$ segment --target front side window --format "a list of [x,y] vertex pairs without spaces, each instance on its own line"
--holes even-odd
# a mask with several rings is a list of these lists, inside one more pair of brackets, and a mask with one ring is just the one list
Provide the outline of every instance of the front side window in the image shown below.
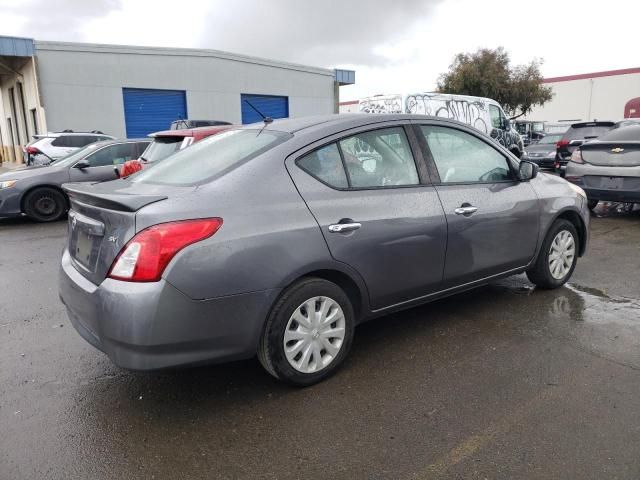
[[426,141],[434,161],[442,183],[464,183],[473,182],[490,183],[514,180],[507,159],[499,152],[488,144],[474,136],[462,131],[447,127],[431,126],[422,126],[421,131]]
[[307,154],[298,161],[298,166],[313,176],[325,183],[335,188],[348,188],[348,183],[346,175],[337,145],[333,143]]
[[[489,104],[489,110],[491,119],[492,127],[497,129],[501,129],[503,125],[503,119],[502,121],[503,116],[501,110],[497,106]],[[526,130],[526,126],[524,126],[525,132]]]
[[86,158],[86,159],[91,167],[97,167],[113,165],[119,165],[125,162],[136,158],[135,143],[123,143],[104,147]]
[[403,127],[390,128],[364,132],[342,140],[339,143],[343,156],[348,175],[350,187],[357,188],[399,186],[416,185],[420,183],[415,163]]

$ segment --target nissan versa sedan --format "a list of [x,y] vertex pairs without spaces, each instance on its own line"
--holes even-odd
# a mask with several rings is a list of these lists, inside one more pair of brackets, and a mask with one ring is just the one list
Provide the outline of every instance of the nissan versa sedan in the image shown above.
[[78,333],[122,367],[141,371],[257,356],[268,373],[294,385],[310,385],[332,374],[348,355],[357,323],[475,287],[523,271],[539,288],[556,288],[567,282],[587,245],[589,216],[584,190],[555,176],[539,173],[536,165],[518,159],[481,132],[456,121],[424,116],[355,114],[280,120],[231,129],[202,141],[129,178],[95,185],[66,184],[71,201],[68,244],[61,259],[60,296]]
[[595,208],[599,201],[607,201],[633,203],[640,203],[640,125],[632,125],[614,129],[597,139],[586,143],[574,150],[566,171],[566,179],[584,189],[587,195],[589,208]]

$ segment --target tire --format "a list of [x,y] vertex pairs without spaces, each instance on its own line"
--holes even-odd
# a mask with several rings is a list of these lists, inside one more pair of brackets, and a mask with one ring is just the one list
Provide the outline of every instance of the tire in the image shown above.
[[24,213],[29,217],[39,222],[51,222],[56,221],[63,217],[67,210],[67,200],[63,193],[56,189],[48,187],[40,187],[28,193],[24,201]]
[[599,201],[594,199],[592,200],[588,200],[587,207],[588,205],[589,210],[591,210],[595,209],[599,202]]
[[[334,283],[318,278],[305,278],[288,287],[276,302],[267,320],[258,349],[258,357],[260,362],[269,373],[281,381],[297,386],[308,386],[325,379],[336,371],[348,354],[352,343],[355,324],[353,307],[345,292]],[[326,305],[329,318],[334,320],[319,329],[316,323],[305,325],[301,322],[308,319],[306,305],[312,305],[317,313]],[[285,350],[285,332],[289,332],[289,355]],[[338,350],[332,355],[328,348],[327,342]],[[343,331],[343,338],[339,338],[341,327]],[[294,314],[300,319],[300,323],[294,318]],[[298,367],[294,366],[297,361]]]
[[[563,285],[571,276],[575,268],[577,262],[579,245],[579,237],[575,226],[570,222],[564,219],[560,219],[555,221],[549,230],[543,242],[542,246],[535,263],[531,269],[526,272],[530,281],[540,288],[547,289],[554,289]],[[561,265],[554,273],[551,256],[557,253],[556,247],[562,251],[562,238],[566,238],[569,234],[573,243],[573,254],[569,260],[568,255],[558,257]],[[567,269],[564,257],[571,263]],[[555,239],[559,238],[559,243],[554,246]],[[568,248],[568,252],[572,251]]]

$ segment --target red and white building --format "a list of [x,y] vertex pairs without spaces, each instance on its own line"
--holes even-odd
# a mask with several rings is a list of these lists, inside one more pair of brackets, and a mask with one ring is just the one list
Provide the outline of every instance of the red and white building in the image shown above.
[[531,113],[526,116],[526,120],[552,121],[562,121],[619,120],[625,118],[640,118],[640,67],[550,78],[545,79],[544,83],[552,88],[554,94],[553,99],[541,107],[535,107]]

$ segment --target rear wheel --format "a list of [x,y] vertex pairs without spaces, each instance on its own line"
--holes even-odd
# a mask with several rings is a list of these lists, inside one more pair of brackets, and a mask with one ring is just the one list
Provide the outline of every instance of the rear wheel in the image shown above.
[[58,220],[64,215],[67,209],[67,202],[63,193],[56,189],[48,187],[42,187],[29,192],[26,197],[24,203],[24,211],[27,216],[39,222],[50,222]]
[[562,286],[571,276],[577,262],[579,239],[575,226],[567,220],[561,219],[555,221],[546,236],[535,264],[527,273],[529,280],[539,287],[546,289],[553,289]]
[[266,370],[275,377],[292,385],[305,386],[319,382],[335,372],[348,353],[353,339],[354,323],[353,308],[349,299],[342,289],[331,282],[317,278],[308,278],[297,282],[286,290],[276,303],[267,321],[258,350],[258,358]]
[[590,200],[589,199],[587,205],[590,210],[591,210],[595,209],[599,202],[598,200],[594,199]]

